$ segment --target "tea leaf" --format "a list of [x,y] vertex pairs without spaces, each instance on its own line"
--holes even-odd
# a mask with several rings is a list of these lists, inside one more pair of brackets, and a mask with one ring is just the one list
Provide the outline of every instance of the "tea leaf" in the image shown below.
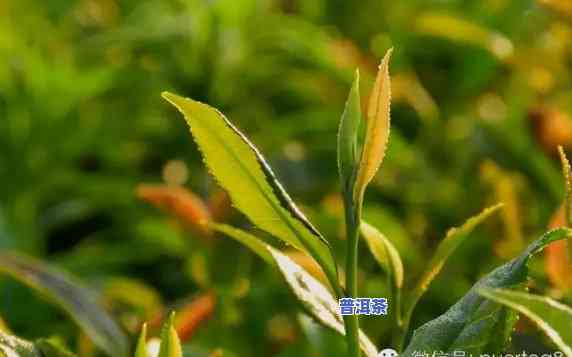
[[189,125],[190,130],[202,153],[206,164],[218,181],[228,192],[234,205],[257,226],[301,250],[307,251],[318,261],[333,285],[337,283],[337,272],[329,244],[297,207],[279,182],[259,151],[222,113],[205,104],[169,93],[164,91],[163,97],[176,107],[184,116]]
[[477,282],[466,295],[442,315],[418,328],[414,333],[410,343],[404,352],[403,356],[412,356],[414,352],[427,352],[440,351],[449,352],[460,350],[477,355],[483,352],[492,353],[502,351],[509,337],[516,319],[516,313],[480,296],[478,292],[485,288],[500,288],[523,287],[528,275],[527,265],[531,257],[540,251],[547,245],[552,242],[567,238],[572,234],[572,230],[565,227],[548,232],[528,246],[526,250],[518,257],[496,269]]
[[450,256],[468,236],[476,226],[483,222],[487,218],[501,208],[503,204],[498,204],[487,208],[477,215],[470,218],[461,226],[452,228],[448,231],[446,237],[441,241],[422,276],[407,300],[405,310],[406,316],[410,315],[416,304],[443,267],[446,261]]
[[162,328],[161,335],[161,343],[158,357],[181,357],[183,356],[180,342],[176,331],[174,327],[174,313],[171,313],[167,320],[164,324]]
[[387,271],[392,278],[394,283],[397,288],[402,288],[404,276],[403,269],[403,265],[399,253],[391,242],[386,238],[384,234],[363,220],[360,227],[361,232],[367,243],[369,248],[377,262],[381,265],[383,269]]
[[339,174],[342,185],[343,191],[352,193],[353,184],[355,179],[355,173],[358,157],[358,132],[361,120],[361,103],[359,89],[359,71],[356,70],[354,81],[347,99],[344,111],[342,115],[338,132],[337,154]]
[[224,234],[244,245],[250,249],[265,261],[271,265],[275,265],[275,262],[268,250],[265,243],[264,243],[257,237],[252,234],[237,228],[224,224],[215,223],[210,225],[214,230]]
[[121,329],[105,310],[98,305],[96,294],[65,273],[45,264],[28,257],[7,253],[0,253],[0,272],[8,273],[14,278],[49,297],[62,307],[76,322],[94,342],[98,346],[109,355],[119,357],[127,356],[129,348],[127,338]]
[[387,273],[389,284],[391,291],[392,304],[396,323],[402,325],[401,306],[401,291],[404,279],[403,264],[399,253],[392,243],[379,230],[362,220],[360,228],[363,237],[365,238],[369,248],[376,260]]
[[483,289],[478,292],[483,296],[517,311],[523,314],[536,323],[543,331],[567,357],[572,357],[572,329],[570,329],[570,324],[572,320],[572,309],[569,307],[547,297],[532,295],[527,293],[502,289]]
[[390,100],[391,94],[389,70],[389,60],[393,49],[388,50],[379,67],[378,73],[369,99],[365,137],[354,189],[354,196],[357,201],[361,201],[363,195],[368,184],[373,178],[382,162],[384,157],[389,136],[390,124]]
[[135,353],[135,357],[148,357],[149,355],[147,349],[147,325],[145,322],[142,327],[141,331],[137,344]]
[[7,357],[43,357],[41,351],[32,343],[10,335],[4,333],[0,331],[0,355],[4,355]]
[[[339,312],[338,303],[325,287],[302,268],[285,255],[273,248],[269,247],[267,248],[275,260],[278,267],[293,292],[308,313],[320,323],[325,326],[345,336],[345,331],[343,319]],[[366,335],[361,330],[359,333],[359,342],[362,350],[367,357],[377,357],[377,352],[376,348]]]
[[572,170],[568,159],[561,145],[560,147],[559,145],[558,150],[561,161],[563,174],[565,181],[565,185],[566,193],[564,203],[565,214],[565,218],[566,226],[572,227]]

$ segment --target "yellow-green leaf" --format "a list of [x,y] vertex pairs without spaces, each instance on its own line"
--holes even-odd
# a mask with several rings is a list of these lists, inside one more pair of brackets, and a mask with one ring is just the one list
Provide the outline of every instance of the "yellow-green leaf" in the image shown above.
[[376,260],[390,275],[396,287],[401,288],[403,284],[404,275],[402,262],[399,253],[393,244],[386,238],[384,234],[374,227],[366,222],[362,220],[360,228],[362,235],[366,241],[371,252]]
[[337,285],[337,270],[328,243],[297,207],[279,182],[259,151],[222,113],[203,103],[165,92],[162,96],[180,110],[189,125],[190,130],[202,153],[206,164],[221,186],[227,190],[234,205],[252,221],[255,225],[299,249],[309,252],[318,262],[333,285]]
[[450,355],[455,351],[464,351],[469,355],[478,356],[484,353],[497,354],[505,351],[507,342],[516,320],[516,312],[504,307],[500,307],[496,302],[487,299],[479,295],[479,291],[488,288],[515,288],[524,289],[528,275],[528,264],[531,258],[540,252],[550,243],[570,237],[572,230],[565,228],[560,228],[546,233],[532,243],[517,257],[489,273],[482,278],[469,290],[467,294],[440,316],[426,323],[415,330],[408,346],[401,355],[406,356],[411,356],[415,353],[432,353],[436,351],[442,351]]
[[355,170],[358,158],[358,133],[361,120],[361,103],[359,89],[359,71],[356,70],[354,81],[347,99],[344,111],[341,118],[338,133],[337,154],[339,174],[344,192],[352,192],[353,181],[355,178]]
[[565,181],[565,189],[566,191],[564,203],[565,213],[565,219],[567,227],[572,227],[572,170],[568,159],[562,147],[559,145],[558,149],[561,161],[563,174]]
[[148,357],[149,355],[147,349],[147,325],[145,322],[142,327],[141,331],[137,344],[135,353],[135,357]]
[[502,207],[502,203],[487,208],[477,215],[470,218],[461,226],[452,228],[448,231],[446,236],[438,246],[425,271],[407,300],[405,309],[405,313],[408,319],[413,309],[423,294],[428,288],[430,284],[441,270],[449,257],[460,245],[464,241],[477,225],[481,223],[495,212]]
[[269,252],[265,243],[264,243],[254,235],[240,229],[224,224],[215,223],[210,225],[214,230],[224,234],[233,239],[246,246],[247,247],[259,256],[265,261],[272,265],[276,265],[272,256]]
[[96,293],[85,287],[76,279],[61,271],[29,257],[8,253],[0,253],[0,272],[5,272],[25,284],[43,293],[60,305],[76,322],[94,342],[100,348],[108,354],[117,357],[124,357],[128,355],[129,346],[127,338],[123,331],[104,309],[99,305]]
[[537,324],[538,326],[554,343],[567,357],[572,357],[572,331],[571,327],[572,319],[572,309],[569,307],[547,297],[532,295],[525,292],[503,289],[479,289],[480,295],[506,306],[524,315]]
[[162,328],[161,337],[161,343],[158,357],[183,357],[181,345],[176,331],[174,327],[174,313],[172,312],[167,320],[164,324]]
[[384,157],[389,136],[390,124],[390,106],[391,94],[389,70],[389,61],[393,49],[389,49],[381,62],[369,100],[367,114],[367,122],[364,142],[354,188],[354,196],[357,201],[361,201],[363,195],[368,184],[373,178],[382,162]]
[[[324,286],[301,267],[281,252],[273,248],[268,246],[268,249],[292,291],[305,309],[316,321],[342,335],[345,335],[345,329],[343,319],[339,311],[339,307],[337,301]],[[377,357],[377,349],[365,334],[360,329],[359,334],[359,340],[360,346],[366,357]]]

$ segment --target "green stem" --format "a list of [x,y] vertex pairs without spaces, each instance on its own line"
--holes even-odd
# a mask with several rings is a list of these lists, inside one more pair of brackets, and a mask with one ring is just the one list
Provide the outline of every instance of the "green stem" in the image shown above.
[[[358,297],[358,284],[357,280],[358,266],[359,226],[361,219],[361,211],[360,207],[355,207],[351,199],[344,200],[346,216],[347,251],[346,260],[346,297],[354,298]],[[359,343],[359,320],[358,315],[349,315],[344,317],[346,333],[346,337],[348,348],[348,357],[360,357],[361,353]]]
[[405,340],[409,327],[413,311],[418,299],[413,298],[413,300],[402,309],[403,313],[402,317],[397,325],[392,338],[393,345],[397,351],[402,352],[404,346]]

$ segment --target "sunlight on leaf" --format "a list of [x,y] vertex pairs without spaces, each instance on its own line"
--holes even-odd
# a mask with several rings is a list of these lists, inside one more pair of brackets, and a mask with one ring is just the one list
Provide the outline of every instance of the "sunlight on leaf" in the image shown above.
[[408,319],[419,300],[434,279],[439,273],[445,264],[447,260],[453,253],[469,235],[473,230],[477,226],[503,206],[503,204],[499,204],[487,208],[477,215],[470,218],[461,226],[452,228],[448,231],[446,237],[441,241],[423,274],[416,286],[411,293],[406,302],[405,310],[406,318]]
[[137,344],[135,353],[135,357],[149,357],[149,354],[147,350],[147,325],[145,322],[142,327],[140,335]]
[[467,294],[442,315],[416,329],[403,355],[410,356],[415,352],[429,352],[438,351],[451,352],[459,349],[477,356],[483,352],[491,353],[503,351],[516,321],[516,313],[506,308],[499,308],[498,304],[480,296],[478,292],[485,288],[523,288],[528,276],[528,261],[550,243],[570,237],[572,230],[565,228],[560,228],[546,233],[528,246],[526,250],[519,256],[491,272],[476,283]]
[[33,343],[23,340],[14,336],[8,335],[0,331],[0,354],[3,353],[7,357],[42,357],[42,353],[35,347]]
[[389,136],[390,124],[390,111],[391,89],[389,71],[389,62],[392,52],[391,48],[385,55],[379,67],[378,73],[369,99],[365,137],[354,189],[354,199],[360,203],[368,183],[372,180],[383,160],[385,153]]
[[297,207],[279,182],[261,154],[249,140],[220,112],[205,104],[169,93],[164,91],[163,97],[177,108],[184,116],[190,128],[191,132],[201,151],[205,162],[211,172],[222,186],[228,191],[234,205],[257,226],[301,250],[309,252],[323,268],[332,285],[337,285],[337,272],[333,257],[328,243]]
[[161,343],[158,357],[183,357],[181,345],[176,331],[174,327],[174,313],[171,313],[167,320],[164,324],[162,328],[161,335]]
[[399,253],[392,243],[379,230],[362,220],[360,228],[362,235],[366,241],[371,252],[376,260],[387,273],[391,290],[392,304],[395,315],[395,321],[400,325],[402,324],[401,307],[401,290],[403,285],[404,273],[403,264]]
[[[282,274],[293,292],[308,313],[323,325],[334,330],[342,335],[345,335],[345,331],[343,319],[339,312],[338,302],[322,284],[289,258],[274,248],[268,247],[269,251],[275,260]],[[364,333],[360,330],[359,335],[359,341],[362,350],[367,357],[377,357],[377,349]]]
[[386,238],[384,234],[374,227],[363,220],[360,228],[362,235],[365,239],[371,252],[376,260],[383,268],[385,270],[390,273],[396,287],[401,288],[403,284],[404,275],[402,262],[399,253],[391,242]]
[[106,311],[99,306],[96,294],[83,286],[72,277],[52,267],[28,257],[7,253],[0,253],[0,272],[5,272],[17,280],[46,295],[62,307],[77,323],[94,342],[99,347],[109,355],[117,357],[124,357],[128,355],[129,346],[126,335]]
[[565,182],[565,191],[566,191],[564,203],[565,211],[565,222],[568,227],[572,227],[572,170],[568,159],[561,145],[560,147],[559,145],[558,150],[562,166],[562,169]]
[[524,292],[514,291],[503,289],[483,289],[478,292],[483,296],[517,311],[521,313],[537,324],[538,326],[555,344],[567,357],[572,357],[572,330],[570,326],[572,319],[572,309],[569,307],[547,297],[532,295]]

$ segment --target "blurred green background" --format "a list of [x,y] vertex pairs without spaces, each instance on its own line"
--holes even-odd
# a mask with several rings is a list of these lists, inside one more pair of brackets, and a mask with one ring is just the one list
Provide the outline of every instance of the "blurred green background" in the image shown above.
[[[393,94],[391,139],[385,162],[366,198],[365,216],[394,241],[404,258],[408,282],[414,279],[447,229],[496,201],[505,201],[505,210],[480,227],[447,265],[415,312],[414,327],[438,315],[463,294],[481,274],[518,253],[526,243],[543,232],[562,199],[563,191],[556,145],[572,146],[572,6],[568,0],[403,0],[399,1],[283,0],[52,0],[48,1],[0,0],[0,248],[20,251],[43,259],[74,273],[101,292],[106,305],[134,335],[140,323],[168,308],[183,308],[198,299],[214,295],[217,304],[185,343],[199,351],[222,349],[239,356],[342,356],[345,342],[303,317],[280,275],[239,245],[222,237],[206,237],[182,224],[180,219],[143,201],[135,195],[138,184],[182,184],[205,200],[216,218],[249,228],[247,220],[232,210],[203,165],[183,119],[158,95],[165,89],[206,102],[222,110],[261,149],[290,193],[331,242],[340,261],[344,256],[343,226],[335,157],[338,122],[356,67],[362,72],[362,98],[370,89],[378,61],[388,48],[395,47],[391,67]],[[55,334],[88,357],[91,346],[63,313],[18,283],[0,280],[0,315],[13,332],[28,339]],[[363,246],[360,275],[362,296],[385,296],[388,292],[382,272]],[[536,290],[567,300],[567,286],[550,283],[540,258],[533,265]],[[364,319],[364,327],[379,347],[389,343],[389,318]],[[523,323],[518,333],[535,335],[534,329]]]

